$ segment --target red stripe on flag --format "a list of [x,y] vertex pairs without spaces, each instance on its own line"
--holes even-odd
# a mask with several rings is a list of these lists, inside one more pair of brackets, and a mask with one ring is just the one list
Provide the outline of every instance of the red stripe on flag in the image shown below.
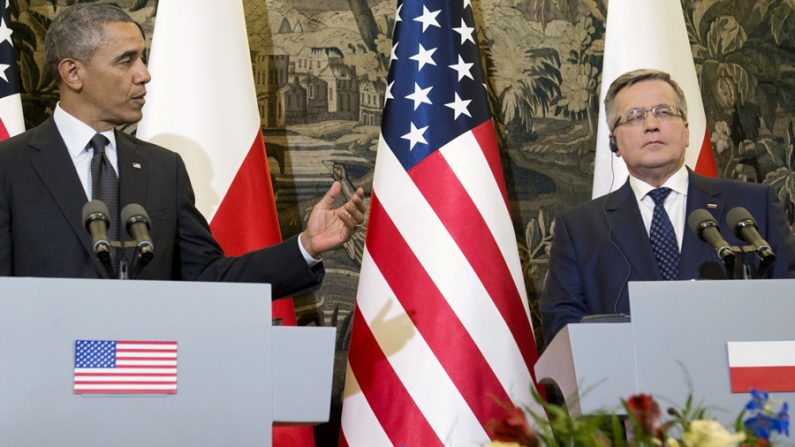
[[480,125],[475,127],[471,131],[483,153],[491,170],[493,176],[503,196],[506,208],[510,209],[509,200],[507,192],[507,188],[504,180],[502,164],[496,140],[496,136],[494,128],[493,121],[490,119]]
[[529,371],[532,371],[537,357],[537,352],[528,340],[534,340],[528,316],[507,264],[487,224],[465,189],[440,152],[437,151],[411,170],[410,175],[420,190],[475,271],[509,328],[522,354]]
[[162,373],[134,373],[136,374],[128,373],[85,373],[75,372],[74,376],[77,377],[83,376],[114,377],[143,377],[141,376],[150,377],[175,377],[175,373],[164,374]]
[[795,366],[782,366],[778,367],[731,367],[730,372],[732,393],[744,393],[748,392],[752,389],[763,390],[771,392],[791,392],[795,391]]
[[[263,248],[281,242],[281,235],[264,142],[261,131],[257,131],[255,139],[210,224],[213,235],[223,249],[226,256],[239,256],[249,251]],[[292,299],[283,299],[272,302],[272,318],[280,319],[283,326],[296,326],[296,319]]]
[[367,401],[385,432],[394,445],[419,446],[444,445],[433,430],[416,404],[407,391],[378,344],[360,310],[357,305],[354,311],[354,317],[348,359],[353,373]]
[[74,390],[74,394],[176,394],[176,389],[169,389],[165,390],[157,389],[114,389],[110,390]]
[[695,167],[695,172],[702,175],[710,177],[718,177],[717,167],[711,142],[710,134],[708,129],[706,129]]
[[117,340],[116,343],[117,345],[122,344],[134,344],[157,345],[175,345],[178,343],[175,341],[143,341],[137,340],[139,341],[133,340]]
[[3,121],[2,117],[0,117],[0,141],[8,139],[10,135]]
[[222,247],[227,256],[239,256],[251,250],[263,248],[281,241],[277,215],[266,157],[264,143],[261,132],[257,130],[255,139],[210,224],[213,235]]
[[380,203],[374,193],[370,203],[370,225],[366,241],[368,251],[395,295],[476,417],[484,427],[487,421],[504,411],[496,402],[510,402],[511,400],[476,344],[432,279],[406,243],[399,231]]

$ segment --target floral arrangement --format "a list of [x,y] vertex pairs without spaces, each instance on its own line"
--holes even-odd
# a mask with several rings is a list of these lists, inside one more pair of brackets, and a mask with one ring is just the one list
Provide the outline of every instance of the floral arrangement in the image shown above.
[[516,406],[503,404],[507,414],[503,418],[490,420],[488,426],[494,441],[487,445],[491,447],[524,446],[532,447],[541,446],[625,447],[645,446],[690,447],[767,447],[773,444],[778,436],[789,436],[788,403],[778,405],[770,400],[767,392],[751,391],[751,398],[737,418],[732,431],[707,416],[705,409],[694,406],[690,397],[682,409],[669,408],[667,414],[671,417],[664,421],[659,404],[650,395],[642,394],[635,395],[621,402],[627,414],[626,423],[616,413],[574,418],[570,416],[564,406],[545,403],[537,397],[549,417],[545,417],[529,412],[534,424],[529,422],[525,412]]

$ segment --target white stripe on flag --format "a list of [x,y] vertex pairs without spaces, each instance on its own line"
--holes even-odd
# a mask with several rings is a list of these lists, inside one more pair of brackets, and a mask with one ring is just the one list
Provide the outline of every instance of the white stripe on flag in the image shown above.
[[76,384],[74,386],[74,390],[173,390],[177,389],[177,384],[107,384]]
[[178,361],[174,360],[129,360],[121,358],[117,358],[116,365],[123,366],[176,366]]
[[465,132],[440,150],[449,165],[472,199],[494,236],[503,257],[507,263],[525,309],[530,320],[529,310],[521,264],[518,254],[516,238],[511,218],[498,185],[491,174],[491,169],[477,141],[472,132]]
[[[488,441],[488,436],[433,353],[388,285],[366,249],[362,261],[362,267],[357,302],[362,314],[380,347],[408,392],[440,439],[444,440],[451,445],[458,445],[475,440]],[[399,321],[401,330],[395,331],[395,325]],[[455,435],[455,439],[449,439],[450,435]]]
[[145,368],[141,367],[131,368],[120,368],[74,368],[75,374],[93,374],[102,373],[125,374],[147,374],[151,373],[160,374],[176,374],[177,370],[176,368]]
[[527,367],[520,364],[522,357],[516,341],[477,275],[439,219],[382,138],[379,147],[379,155],[376,160],[374,192],[408,244],[464,326],[497,376],[506,392],[519,404],[529,404],[533,402],[530,386],[533,382]]
[[755,342],[728,342],[729,367],[760,367],[783,366],[795,366],[795,341],[757,341]]
[[367,401],[348,362],[345,379],[344,410],[341,421],[342,432],[345,434],[348,445],[354,446],[383,447],[392,447],[392,443],[383,429]]
[[159,377],[161,376],[107,376],[97,375],[93,376],[87,375],[85,376],[79,376],[75,377],[75,383],[88,382],[153,382],[176,383],[176,375]]
[[171,350],[176,351],[177,347],[176,343],[161,344],[141,343],[134,343],[116,342],[116,350],[156,350],[160,351],[165,350]]

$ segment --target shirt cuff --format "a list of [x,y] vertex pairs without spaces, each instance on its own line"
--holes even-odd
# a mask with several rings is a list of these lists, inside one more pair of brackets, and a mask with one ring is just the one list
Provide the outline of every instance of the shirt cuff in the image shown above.
[[301,241],[301,236],[299,233],[299,237],[296,238],[300,251],[304,258],[304,259],[309,267],[313,267],[323,261],[321,257],[314,258],[306,250],[303,245]]

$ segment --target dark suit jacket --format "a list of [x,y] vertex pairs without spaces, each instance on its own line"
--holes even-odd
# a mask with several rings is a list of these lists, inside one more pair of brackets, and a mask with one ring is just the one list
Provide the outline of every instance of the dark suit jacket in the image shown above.
[[[272,284],[274,297],[292,294],[319,284],[324,272],[320,265],[310,270],[302,256],[295,240],[291,239],[267,249],[254,251],[236,258],[226,257],[212,236],[206,221],[195,207],[193,191],[182,159],[175,153],[117,131],[120,201],[120,208],[130,203],[138,203],[146,209],[150,217],[152,238],[156,253],[152,262],[143,269],[139,277],[143,279],[211,281],[259,282]],[[0,275],[55,277],[99,278],[107,276],[91,250],[91,239],[82,222],[82,207],[88,200],[64,143],[53,120],[49,119],[39,126],[0,144]]]
[[[661,280],[634,193],[627,181],[618,191],[574,207],[556,217],[548,274],[540,302],[544,339],[548,343],[557,332],[568,323],[580,321],[583,316],[596,314],[629,313],[627,281]],[[742,246],[747,244],[736,238],[725,222],[728,210],[740,206],[746,208],[757,221],[760,233],[771,245],[777,257],[774,267],[769,273],[770,278],[795,278],[795,239],[775,198],[773,190],[768,186],[718,179],[711,179],[690,172],[686,211],[686,217],[697,208],[708,209],[718,222],[723,236],[731,245]],[[699,240],[689,228],[685,227],[680,260],[679,279],[713,279],[725,276],[722,263],[710,245]]]

